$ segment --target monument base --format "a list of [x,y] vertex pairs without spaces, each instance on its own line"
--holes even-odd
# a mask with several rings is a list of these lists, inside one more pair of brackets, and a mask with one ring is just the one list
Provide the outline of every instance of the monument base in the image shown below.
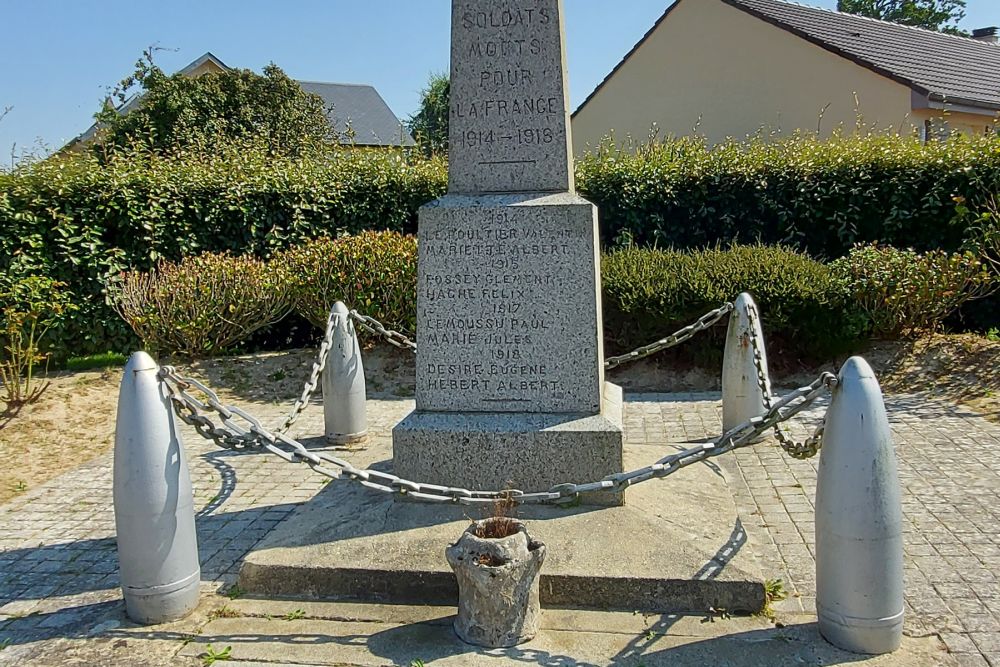
[[[757,613],[765,603],[765,577],[747,542],[725,473],[710,461],[685,468],[662,481],[651,481],[629,488],[627,505],[610,507],[518,507],[513,516],[527,523],[531,536],[546,544],[547,556],[541,571],[540,594],[543,607],[638,611],[704,613],[710,608]],[[488,516],[493,508],[395,501],[393,497],[349,482],[333,482],[291,514],[246,555],[239,577],[239,586],[251,596],[287,598],[350,599],[378,602],[455,605],[459,599],[455,576],[444,557],[446,548],[457,540],[473,520]],[[340,454],[356,465],[395,473],[387,430],[376,427],[367,448]],[[647,465],[691,443],[648,442],[643,437],[625,446],[625,467],[630,470]],[[672,416],[680,419],[684,406],[678,403]]]
[[[593,482],[623,470],[622,389],[605,382],[601,415],[546,413],[455,413],[413,411],[392,430],[394,474],[415,481],[478,490],[519,489],[525,491],[546,491],[557,484]],[[600,492],[581,495],[581,504],[607,506],[624,505],[624,494]]]

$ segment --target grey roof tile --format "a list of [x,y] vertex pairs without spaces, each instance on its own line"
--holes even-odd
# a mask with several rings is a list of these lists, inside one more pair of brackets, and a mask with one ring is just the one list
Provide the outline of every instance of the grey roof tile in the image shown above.
[[728,4],[751,14],[911,87],[935,100],[996,109],[1000,109],[1000,45],[877,20],[781,0],[722,0]]
[[414,140],[374,87],[367,85],[346,84],[297,81],[305,92],[317,94],[322,98],[331,124],[338,133],[345,133],[349,125],[353,135],[354,143],[361,145],[390,146],[400,145],[413,146]]

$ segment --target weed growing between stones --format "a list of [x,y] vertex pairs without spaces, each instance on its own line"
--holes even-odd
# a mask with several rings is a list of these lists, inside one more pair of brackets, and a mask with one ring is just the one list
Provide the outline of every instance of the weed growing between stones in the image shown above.
[[475,536],[484,539],[501,539],[517,533],[521,525],[513,515],[516,510],[516,504],[511,495],[507,493],[499,498],[493,503],[491,516],[480,522],[476,522]]
[[224,649],[220,651],[215,651],[211,645],[212,644],[207,645],[205,653],[201,656],[203,667],[208,667],[217,661],[222,660],[227,660],[230,658],[232,647],[228,646]]

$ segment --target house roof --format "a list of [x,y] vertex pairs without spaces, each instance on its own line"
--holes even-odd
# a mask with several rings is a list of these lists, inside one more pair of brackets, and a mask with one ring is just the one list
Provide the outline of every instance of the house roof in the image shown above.
[[374,87],[367,85],[297,81],[305,92],[319,95],[322,99],[329,119],[336,132],[341,136],[350,128],[354,143],[361,145],[390,146],[400,145],[413,146],[414,140]]
[[[994,110],[1000,110],[1000,45],[983,41],[926,30],[781,0],[720,0],[725,3],[877,73],[909,87],[929,101]],[[578,113],[656,30],[680,2],[697,0],[678,0],[670,6],[653,27],[579,107]]]
[[222,71],[226,71],[230,69],[229,67],[213,54],[211,52],[207,52],[178,72],[182,74],[189,74],[197,70],[199,67],[207,62],[211,62]]

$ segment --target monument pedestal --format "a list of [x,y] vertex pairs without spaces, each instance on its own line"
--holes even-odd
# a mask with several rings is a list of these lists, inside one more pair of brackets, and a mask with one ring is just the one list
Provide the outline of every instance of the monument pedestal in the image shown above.
[[[622,392],[620,387],[606,382],[602,412],[597,415],[562,413],[441,413],[414,411],[393,429],[393,457],[394,473],[408,479],[475,490],[519,489],[527,491],[547,490],[556,484],[593,482],[623,470]],[[600,492],[582,495],[581,502],[590,505],[622,505],[625,495]]]
[[[422,208],[419,221],[418,330],[416,410],[393,430],[394,473],[407,479],[474,490],[546,491],[556,484],[592,482],[622,470],[621,389],[604,383],[601,326],[599,256],[596,209],[589,201],[569,192],[448,195]],[[601,493],[582,499],[587,504],[622,505],[621,495]]]

